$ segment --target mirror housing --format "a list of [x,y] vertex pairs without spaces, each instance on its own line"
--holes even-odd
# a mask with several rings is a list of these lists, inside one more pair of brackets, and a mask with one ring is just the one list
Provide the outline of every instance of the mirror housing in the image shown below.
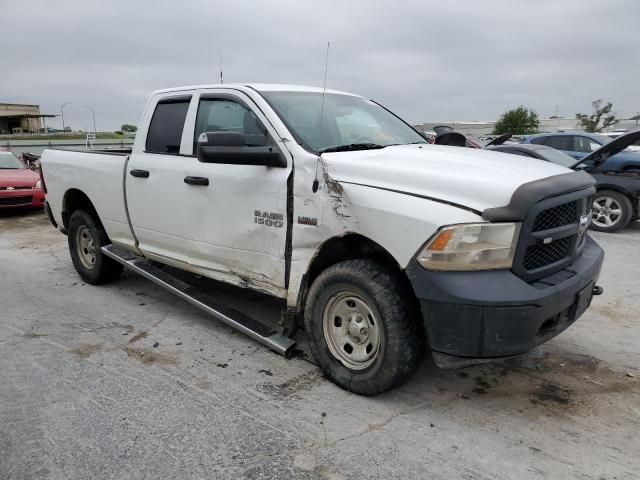
[[269,167],[286,168],[287,164],[286,158],[283,156],[277,147],[273,145],[257,146],[246,146],[244,134],[236,132],[220,131],[215,132],[203,132],[197,139],[196,153],[199,161],[205,163],[209,163],[243,165],[260,165]]
[[458,132],[451,130],[451,131],[440,133],[436,136],[434,143],[438,145],[444,145],[462,147],[466,147],[466,137],[462,134]]

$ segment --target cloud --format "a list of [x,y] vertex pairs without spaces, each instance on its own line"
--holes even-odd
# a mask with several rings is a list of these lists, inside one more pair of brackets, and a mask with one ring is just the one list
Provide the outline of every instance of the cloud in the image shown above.
[[95,108],[98,129],[116,129],[123,123],[137,123],[149,91],[172,86],[218,82],[218,52],[222,51],[225,82],[268,82],[322,85],[326,41],[331,41],[328,86],[372,97],[411,122],[495,119],[503,110],[522,104],[536,110],[543,116],[554,114],[557,105],[561,116],[587,111],[595,97],[612,101],[617,111],[625,116],[640,111],[637,84],[640,73],[640,57],[636,52],[640,41],[640,2],[633,0],[606,2],[599,0],[543,0],[519,3],[502,0],[468,2],[382,1],[224,1],[45,1],[11,2],[4,0],[2,10],[5,20],[0,35],[4,47],[0,101],[38,103],[44,113],[57,113],[63,102],[72,102],[65,109],[65,122],[76,128],[89,128],[92,119],[84,104]]

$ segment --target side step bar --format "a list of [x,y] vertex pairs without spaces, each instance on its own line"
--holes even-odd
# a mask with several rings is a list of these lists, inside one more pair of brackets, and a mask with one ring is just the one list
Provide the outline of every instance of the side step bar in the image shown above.
[[107,256],[188,302],[231,327],[243,333],[285,357],[289,357],[296,342],[290,338],[285,336],[256,320],[234,309],[221,304],[214,300],[211,296],[158,268],[145,259],[113,245],[106,245],[101,248],[102,252]]

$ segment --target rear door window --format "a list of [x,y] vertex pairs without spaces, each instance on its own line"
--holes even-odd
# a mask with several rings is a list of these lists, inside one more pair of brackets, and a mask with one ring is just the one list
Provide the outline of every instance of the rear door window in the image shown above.
[[533,138],[531,141],[532,144],[543,145],[547,145],[547,141],[549,137],[535,137],[537,138]]
[[571,137],[569,136],[551,136],[546,138],[546,142],[543,144],[545,145],[558,150],[572,150],[572,146],[570,141]]
[[190,101],[190,97],[185,99],[160,101],[157,105],[150,124],[147,136],[145,150],[150,153],[173,154],[179,154],[182,135],[186,117]]
[[580,136],[573,136],[573,146],[570,150],[577,152],[585,153],[589,153],[592,151],[591,146],[592,141],[589,138]]
[[590,152],[592,152],[599,149],[602,145],[601,145],[593,140],[589,140],[589,144]]

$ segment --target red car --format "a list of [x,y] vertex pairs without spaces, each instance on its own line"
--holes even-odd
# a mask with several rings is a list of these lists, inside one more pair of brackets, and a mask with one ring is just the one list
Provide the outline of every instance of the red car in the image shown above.
[[29,169],[16,157],[11,152],[5,151],[0,151],[0,209],[20,207],[31,207],[42,208],[44,205],[45,196],[41,181],[39,174]]

